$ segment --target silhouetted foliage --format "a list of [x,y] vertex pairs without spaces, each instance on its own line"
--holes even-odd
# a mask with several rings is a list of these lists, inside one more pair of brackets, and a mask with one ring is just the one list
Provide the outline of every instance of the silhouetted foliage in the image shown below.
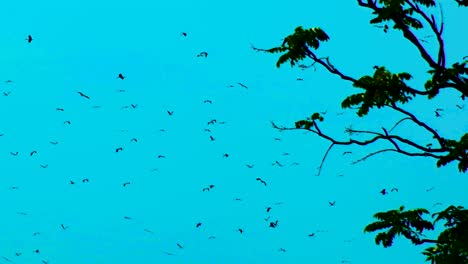
[[[329,57],[320,57],[316,53],[321,44],[331,39],[321,28],[304,29],[298,26],[292,35],[287,36],[279,47],[268,49],[252,48],[257,51],[281,54],[277,62],[277,67],[289,62],[292,67],[309,58],[313,63],[308,66],[303,64],[297,65],[303,69],[320,64],[326,71],[350,83],[361,91],[345,98],[340,105],[344,109],[357,109],[358,118],[365,118],[369,111],[382,108],[390,109],[404,116],[389,129],[382,127],[382,131],[371,131],[346,128],[345,132],[349,134],[350,139],[346,141],[336,139],[320,129],[319,122],[324,122],[325,118],[316,112],[306,119],[296,121],[294,127],[279,126],[272,122],[273,127],[280,130],[307,130],[331,142],[324,156],[318,171],[319,175],[324,161],[334,145],[355,145],[364,147],[379,141],[387,141],[393,147],[373,152],[353,162],[361,162],[372,156],[385,152],[395,152],[408,156],[430,157],[436,159],[437,168],[457,161],[458,170],[465,173],[468,169],[468,133],[463,134],[460,139],[449,139],[418,117],[416,113],[405,110],[402,106],[409,103],[417,96],[426,96],[428,100],[438,96],[441,89],[451,89],[459,93],[462,101],[468,96],[468,55],[459,62],[447,66],[443,35],[444,27],[443,20],[439,24],[429,10],[436,7],[436,0],[357,0],[358,5],[372,10],[374,17],[369,21],[387,33],[391,25],[393,30],[401,31],[403,35],[417,50],[430,69],[426,72],[430,74],[422,89],[412,87],[407,83],[413,76],[408,72],[394,73],[382,66],[374,66],[374,74],[356,78],[345,74],[331,63]],[[405,211],[403,206],[396,210],[378,213],[374,216],[379,220],[365,227],[365,232],[373,232],[384,229],[389,229],[376,235],[376,243],[387,247],[391,246],[395,237],[401,235],[416,245],[427,243],[435,243],[434,247],[427,248],[423,254],[427,256],[427,260],[438,264],[468,263],[468,211],[460,207],[451,206],[441,212],[433,214],[436,218],[433,223],[423,219],[423,216],[430,213],[425,208]],[[411,122],[424,132],[432,136],[433,142],[429,143],[395,134],[391,131],[404,121]],[[416,31],[423,28],[429,28],[437,41],[437,54],[433,55],[425,48],[424,41],[417,37]],[[441,232],[437,240],[424,239],[422,232],[426,230],[433,230],[435,222],[445,221],[445,230]],[[353,135],[366,135],[369,139],[362,140],[352,139]],[[459,6],[468,6],[468,0],[455,0]],[[442,116],[436,110],[436,117]]]

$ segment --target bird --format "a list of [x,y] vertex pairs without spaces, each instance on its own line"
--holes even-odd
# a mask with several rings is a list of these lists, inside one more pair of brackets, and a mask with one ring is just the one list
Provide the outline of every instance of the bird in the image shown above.
[[384,195],[388,194],[386,190],[387,189],[383,189],[379,192],[383,195]]
[[287,251],[283,248],[279,248],[281,249],[278,249],[278,251],[285,252]]
[[181,35],[185,37],[187,36],[187,33],[185,32],[181,32]]
[[312,233],[308,234],[308,237],[312,237],[315,236],[315,233]]
[[210,132],[212,131],[208,129],[204,129],[205,132]]
[[154,232],[148,229],[144,229],[145,232],[153,234]]
[[204,103],[208,103],[212,104],[212,101],[210,100],[204,100]]
[[132,183],[128,182],[125,182],[124,184],[123,182],[123,187],[125,187],[130,184]]
[[2,257],[5,261],[9,262],[13,262],[11,260],[5,257]]
[[246,166],[249,168],[253,168],[254,166],[255,165],[251,165],[247,164]]
[[40,165],[40,167],[45,168],[49,167],[48,166],[48,164],[44,164],[46,165]]
[[436,118],[437,117],[441,117],[440,113],[436,110],[435,113]]
[[131,220],[133,218],[126,216],[124,216],[124,219]]
[[122,73],[119,73],[117,78],[121,79],[122,80],[126,79],[125,78]]
[[166,158],[166,156],[162,155],[158,155],[157,159],[158,158]]
[[69,181],[71,185],[75,184],[75,182],[71,180]]
[[463,109],[465,107],[463,106],[465,105],[461,106],[457,104],[456,107],[460,109]]
[[274,138],[275,141],[281,141],[281,138]]
[[225,153],[227,154],[223,154],[223,157],[228,158],[229,156],[229,154]]
[[210,191],[210,188],[203,188],[202,190],[203,192],[208,191]]
[[393,188],[392,187],[391,192],[397,191],[395,192],[398,192],[398,188]]
[[209,124],[213,125],[218,121],[215,119],[213,119],[211,120],[208,122],[207,121],[207,125],[211,125]]
[[58,143],[57,141],[51,141],[48,143],[55,145],[59,144]]
[[266,210],[266,212],[271,212],[269,211],[273,208],[271,207],[267,207]]
[[89,179],[86,178],[82,180],[83,183],[88,182],[89,182]]
[[87,99],[90,99],[90,97],[83,93],[82,92],[78,92],[79,95]]
[[63,113],[64,109],[65,108],[56,108],[56,111],[62,111]]
[[20,153],[18,152],[10,152],[11,155],[16,156]]
[[62,229],[64,230],[68,229],[68,226],[66,226],[63,224],[61,224]]
[[173,115],[174,111],[171,111],[167,110],[168,115],[171,116]]
[[71,124],[71,121],[67,121],[69,120],[65,121],[64,120],[64,124]]
[[34,150],[30,153],[30,156],[34,156],[32,155],[37,154],[37,152],[38,151]]
[[209,236],[211,237],[208,237],[208,239],[215,239],[217,237],[213,236]]
[[117,148],[116,148],[115,152],[118,153],[116,152],[123,151],[123,148],[121,147]]
[[334,206],[336,203],[336,201],[330,202],[331,201],[328,202],[330,206]]
[[293,162],[293,164],[292,162],[290,166],[297,165],[295,166],[301,165],[299,163],[295,162]]
[[181,249],[183,249],[183,246],[178,243],[177,242],[177,246]]
[[428,189],[427,188],[426,192],[432,191],[434,188],[435,187],[432,187]]
[[439,202],[437,203],[436,203],[432,206],[434,207],[438,205],[442,205],[443,204]]
[[241,235],[243,233],[243,229],[239,228],[238,227],[238,231],[240,232]]
[[256,178],[257,181],[259,181],[266,186],[267,184],[265,181],[260,178]]
[[136,138],[133,138],[129,141],[132,142],[138,142]]
[[276,228],[278,224],[278,220],[274,221],[276,222],[271,222],[269,223],[269,227],[274,228]]
[[198,228],[203,224],[199,222],[199,223],[196,224],[196,228]]
[[216,139],[214,137],[210,135],[210,140],[213,141]]
[[273,165],[277,164],[278,166],[283,167],[283,166],[280,162],[276,161],[275,162]]
[[350,151],[345,151],[345,153],[344,151],[342,155],[351,154],[353,153]]
[[29,36],[25,39],[29,42],[27,43],[31,43],[33,39],[31,35],[27,35]]
[[3,92],[3,95],[6,96],[10,95],[12,93],[10,92]]
[[33,253],[37,253],[37,254],[41,252],[39,251],[41,250],[37,249],[33,251]]
[[239,85],[244,88],[248,89],[249,88],[245,85],[239,82],[238,83]]
[[197,57],[205,57],[205,59],[208,55],[208,53],[206,52],[202,52],[198,54]]
[[303,79],[302,78],[298,78],[295,80],[299,81],[303,81]]

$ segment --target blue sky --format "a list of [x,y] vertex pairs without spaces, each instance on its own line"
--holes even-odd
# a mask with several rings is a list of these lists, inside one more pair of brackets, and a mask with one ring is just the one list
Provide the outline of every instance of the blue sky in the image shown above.
[[[336,148],[329,154],[319,178],[316,171],[329,143],[302,131],[279,132],[271,127],[270,121],[289,126],[315,112],[327,111],[323,128],[331,134],[346,140],[344,128],[377,129],[390,126],[402,117],[383,109],[360,120],[351,109],[341,115],[341,100],[357,90],[320,68],[305,71],[285,65],[278,70],[275,65],[278,56],[254,52],[250,47],[269,48],[277,45],[298,26],[323,28],[331,38],[317,53],[331,58],[335,66],[355,78],[372,74],[374,65],[385,66],[393,72],[408,71],[414,76],[413,85],[420,85],[425,82],[427,68],[414,49],[398,32],[383,33],[381,29],[369,25],[370,11],[357,6],[356,1],[297,1],[292,4],[267,1],[237,1],[233,2],[197,1],[161,2],[151,1],[27,1],[2,1],[0,91],[10,95],[0,97],[0,172],[0,198],[3,202],[3,213],[0,222],[0,255],[16,263],[186,263],[340,263],[343,259],[356,263],[422,263],[424,258],[420,253],[424,247],[415,247],[400,238],[392,248],[384,249],[374,244],[374,234],[364,234],[363,229],[372,219],[374,213],[399,207],[441,209],[451,204],[466,205],[468,181],[453,164],[437,170],[434,160],[402,157],[392,154],[381,155],[355,165],[349,164],[371,151],[354,147]],[[445,92],[433,101],[417,100],[406,109],[418,111],[420,118],[437,128],[446,136],[457,139],[468,130],[467,107],[458,110],[454,104],[464,104],[456,93]],[[450,1],[443,1],[447,60],[450,65],[467,55],[466,9],[459,9]],[[408,137],[430,141],[429,137],[413,126],[402,124],[398,131]],[[378,191],[397,187],[400,192],[382,196]],[[444,107],[443,118],[435,118],[434,109]],[[428,39],[428,49],[435,49],[435,39]],[[268,227],[270,221],[279,222],[276,228]],[[29,34],[34,38],[31,44],[24,40]],[[352,155],[342,156],[343,151],[353,151]],[[85,93],[90,99],[82,98],[77,92]],[[201,190],[214,184],[210,192]],[[328,201],[336,201],[336,206],[330,207]],[[207,51],[207,58],[196,56]],[[124,80],[117,78],[119,72],[125,76]],[[213,119],[218,121],[213,125],[206,124]],[[266,187],[255,179],[264,179]],[[279,161],[284,167],[271,165]],[[438,201],[444,206],[432,207]]]

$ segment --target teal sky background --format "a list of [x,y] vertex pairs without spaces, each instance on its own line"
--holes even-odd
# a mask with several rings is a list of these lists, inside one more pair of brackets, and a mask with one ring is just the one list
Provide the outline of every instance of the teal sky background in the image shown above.
[[[414,78],[410,83],[419,89],[426,79],[428,68],[413,46],[396,31],[386,33],[370,25],[371,11],[358,6],[356,1],[189,1],[165,2],[141,0],[127,1],[19,1],[0,2],[1,47],[0,80],[0,198],[2,205],[0,230],[0,263],[68,263],[343,263],[424,263],[422,251],[426,246],[415,247],[403,239],[396,239],[394,247],[386,249],[374,244],[375,234],[364,234],[363,230],[376,212],[404,207],[442,210],[451,204],[467,206],[467,176],[458,172],[455,162],[437,170],[435,160],[383,154],[354,165],[350,163],[388,144],[382,143],[368,148],[336,147],[329,154],[319,177],[315,174],[329,143],[304,131],[278,132],[269,122],[289,126],[315,112],[326,111],[322,130],[346,141],[345,127],[380,130],[383,125],[388,128],[403,117],[386,110],[379,110],[360,120],[353,110],[341,110],[341,100],[359,90],[319,67],[303,70],[285,65],[278,69],[274,66],[279,56],[255,52],[251,47],[268,48],[276,46],[298,26],[323,28],[331,38],[316,54],[330,57],[331,62],[344,73],[355,78],[373,74],[373,65],[385,66],[393,72],[410,72]],[[456,92],[444,91],[432,101],[420,98],[406,107],[446,137],[457,139],[468,130],[467,105]],[[441,1],[444,16],[447,65],[462,60],[468,53],[467,9],[457,8],[455,1]],[[394,131],[428,144],[432,138],[417,127],[403,123]],[[436,39],[428,37],[425,44],[435,56]],[[400,190],[384,196],[379,193],[382,188]],[[435,108],[444,108],[441,119],[434,116]],[[277,228],[269,228],[269,222],[277,220]],[[31,44],[26,41],[28,34],[34,38]],[[210,192],[201,190],[214,184]],[[196,56],[207,51],[207,58]],[[438,7],[433,14],[440,19]],[[117,78],[119,72],[125,76],[124,80]],[[206,124],[213,119],[218,121],[213,125]],[[352,155],[341,155],[345,151],[352,151]],[[264,179],[266,187],[255,179]],[[78,91],[91,98],[79,97]],[[429,35],[423,29],[419,36]]]

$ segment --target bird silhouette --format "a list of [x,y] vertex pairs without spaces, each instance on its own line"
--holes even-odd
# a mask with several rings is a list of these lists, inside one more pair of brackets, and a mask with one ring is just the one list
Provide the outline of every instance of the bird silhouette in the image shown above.
[[45,168],[49,167],[48,166],[48,164],[44,164],[46,165],[40,165],[40,167]]
[[269,211],[273,208],[271,207],[267,207],[266,210],[266,212],[271,212]]
[[157,159],[158,158],[166,158],[166,156],[162,155],[158,155]]
[[29,36],[25,39],[29,42],[27,43],[31,43],[33,40],[33,39],[31,35],[27,35]]
[[3,93],[4,96],[8,96],[12,93],[10,92],[3,92]]
[[116,148],[115,152],[118,153],[116,152],[123,151],[123,148],[121,147],[117,148]]
[[122,73],[119,73],[117,78],[121,79],[122,80],[126,79],[125,78]]
[[202,190],[203,192],[208,191],[210,191],[210,188],[206,187],[208,188],[203,188]]
[[287,251],[283,248],[279,248],[281,249],[279,249],[277,250],[281,252],[285,252]]
[[209,124],[213,125],[218,121],[215,119],[213,119],[211,120],[208,122],[207,121],[207,125],[211,125]]
[[253,168],[254,166],[255,165],[251,165],[247,164],[246,166],[249,168]]
[[315,233],[312,233],[308,234],[308,237],[312,237],[315,236]]
[[183,246],[178,243],[177,242],[177,246],[181,249],[183,249]]
[[136,138],[133,138],[129,141],[132,142],[138,142]]
[[383,189],[379,192],[383,195],[384,195],[388,194],[386,190],[387,189]]
[[269,227],[274,228],[276,228],[278,224],[278,220],[274,221],[276,222],[271,222],[269,223]]
[[208,53],[206,52],[202,52],[198,54],[197,57],[205,57],[205,59],[208,55]]
[[51,141],[48,143],[55,145],[59,144],[58,143],[57,141]]
[[397,193],[399,191],[398,188],[392,188],[391,191],[392,192],[396,191]]
[[71,185],[75,184],[75,182],[71,180],[69,181]]
[[441,117],[440,113],[436,110],[435,113],[436,118],[437,117]]
[[56,108],[56,111],[62,111],[63,113],[64,109],[65,108]]
[[267,184],[265,181],[260,178],[256,178],[257,181],[259,181],[266,186]]
[[303,81],[303,79],[302,78],[298,78],[295,80],[299,81]]
[[78,94],[82,97],[87,98],[85,99],[90,99],[90,97],[85,94],[81,92],[78,92]]
[[149,233],[154,234],[154,232],[148,229],[144,229],[145,232]]
[[131,220],[133,218],[126,216],[124,216],[124,219]]
[[82,180],[83,183],[88,182],[89,182],[89,179],[86,178]]
[[37,152],[38,151],[34,150],[30,153],[30,156],[34,156],[32,155],[37,154]]
[[245,85],[239,82],[238,83],[239,85],[244,88],[248,89],[249,88]]
[[238,231],[240,232],[241,235],[243,233],[243,229],[239,228],[238,227]]
[[63,224],[61,224],[62,229],[64,230],[68,229],[68,226],[66,226]]
[[11,155],[16,156],[20,153],[18,152],[10,152]]
[[187,36],[187,33],[185,32],[181,32],[181,35],[185,37]]
[[212,101],[210,100],[204,100],[204,103],[208,103],[212,104]]
[[337,201],[329,202],[331,201],[328,202],[330,206],[335,206],[336,202]]
[[275,141],[281,141],[281,138],[274,138]]
[[71,121],[67,121],[69,120],[65,121],[64,120],[64,124],[71,124]]
[[436,203],[432,206],[434,207],[438,205],[442,205],[443,204],[439,202],[437,203]]
[[128,182],[125,182],[124,184],[123,182],[123,187],[125,187],[130,184],[132,183]]
[[223,157],[228,158],[229,156],[229,154],[223,154],[222,158]]
[[275,165],[275,164],[281,167],[283,167],[283,166],[280,162],[276,161],[275,162],[273,165]]
[[174,111],[171,111],[167,110],[168,115],[171,116],[173,115]]
[[205,132],[210,132],[212,131],[208,129],[204,129]]
[[353,153],[350,151],[345,151],[345,153],[344,151],[342,155],[351,154]]
[[211,237],[208,237],[208,239],[215,239],[217,237],[213,236],[209,236]]
[[196,228],[198,228],[203,224],[199,222],[199,223],[196,224]]

